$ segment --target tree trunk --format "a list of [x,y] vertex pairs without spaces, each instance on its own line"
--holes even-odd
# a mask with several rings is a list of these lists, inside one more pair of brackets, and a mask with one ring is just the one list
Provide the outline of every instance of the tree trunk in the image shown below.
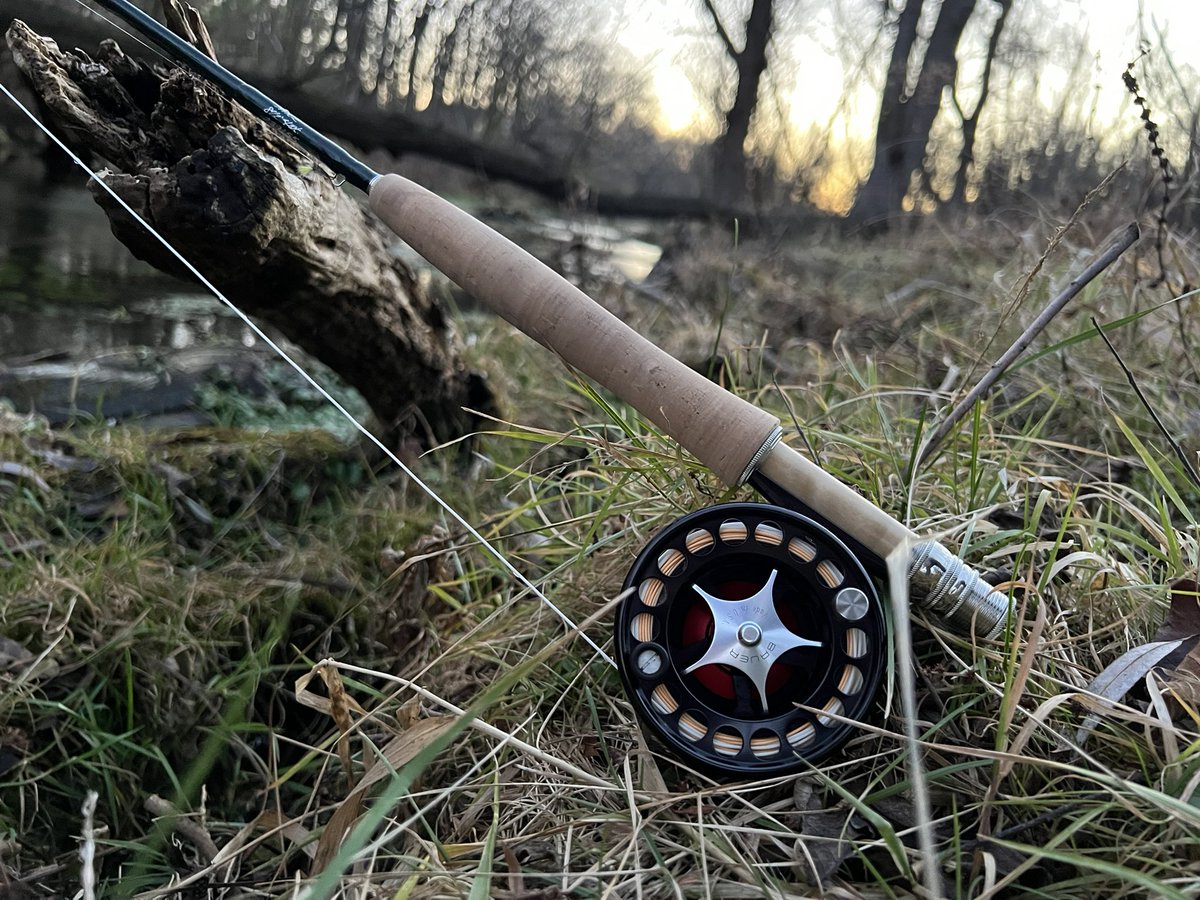
[[962,143],[952,196],[951,203],[961,207],[967,203],[967,188],[975,167],[974,151],[979,120],[990,92],[990,82],[993,65],[1006,21],[1012,6],[1012,0],[998,0],[1000,12],[990,35],[980,86],[980,94],[972,112],[967,116],[954,93],[954,102],[962,120]]
[[892,54],[877,127],[873,168],[867,182],[860,190],[851,213],[852,220],[875,226],[886,226],[889,220],[903,212],[903,202],[909,191],[912,174],[923,168],[931,129],[939,111],[944,90],[953,86],[957,73],[956,46],[975,5],[975,0],[943,0],[917,79],[910,96],[903,93],[908,81],[903,75],[909,70],[915,35],[924,0],[908,0],[899,22],[899,30]]
[[434,8],[430,2],[426,2],[417,15],[412,26],[410,38],[412,48],[407,68],[405,94],[405,108],[409,110],[415,110],[416,106],[417,78],[417,71],[422,45]]
[[736,206],[745,195],[747,175],[745,144],[757,104],[760,83],[767,66],[767,48],[772,34],[773,16],[773,0],[754,0],[745,28],[745,39],[742,49],[737,49],[722,23],[712,0],[704,0],[704,4],[729,57],[736,65],[737,85],[734,101],[726,113],[724,130],[714,143],[712,150],[713,168],[712,196],[718,206]]
[[367,63],[366,52],[368,43],[369,21],[372,4],[367,0],[358,0],[347,7],[345,24],[347,49],[342,75],[346,83],[346,99],[356,99],[366,95],[363,85],[364,67]]
[[[71,133],[120,171],[104,180],[238,306],[273,326],[360,391],[380,423],[381,435],[395,446],[412,437],[424,446],[460,436],[474,425],[463,407],[488,408],[491,399],[479,376],[466,369],[458,337],[442,309],[419,286],[411,270],[388,251],[391,236],[283,137],[185,71],[173,71],[166,78],[123,55],[114,42],[102,43],[96,65],[81,54],[67,54],[16,21],[6,33],[13,56],[60,131]],[[167,271],[189,277],[178,262],[98,186],[92,186],[97,200],[110,216],[114,233],[138,256]]]

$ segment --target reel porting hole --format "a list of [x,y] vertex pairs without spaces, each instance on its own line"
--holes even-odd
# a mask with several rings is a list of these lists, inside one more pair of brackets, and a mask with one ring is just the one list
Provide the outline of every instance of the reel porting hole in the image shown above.
[[617,660],[622,680],[640,718],[680,758],[707,771],[736,776],[762,776],[798,770],[836,749],[855,732],[853,726],[834,717],[861,719],[869,711],[882,675],[886,632],[881,601],[861,564],[832,532],[814,521],[784,508],[755,503],[735,503],[711,507],[681,518],[655,537],[639,556],[624,582],[630,593],[618,612],[616,630]]

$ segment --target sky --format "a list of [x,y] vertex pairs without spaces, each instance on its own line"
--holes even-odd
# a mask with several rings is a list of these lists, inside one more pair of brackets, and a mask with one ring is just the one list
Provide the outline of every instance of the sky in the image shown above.
[[[1128,100],[1119,77],[1126,64],[1138,53],[1138,11],[1146,23],[1160,25],[1176,60],[1189,60],[1200,31],[1200,3],[1195,0],[1015,0],[1018,9],[1050,28],[1077,23],[1094,55],[1101,115],[1116,117]],[[706,33],[701,0],[628,0],[620,42],[647,67],[661,108],[660,127],[667,134],[689,133],[708,138],[715,127],[711,104],[697,93],[694,76],[701,56],[697,45]],[[843,70],[832,41],[836,39],[831,25],[836,12],[866,8],[865,0],[778,0],[777,7],[801,8],[803,19],[793,30],[788,57],[797,61],[789,85],[782,86],[793,129],[828,122],[842,96]],[[845,119],[847,128],[862,135],[870,135],[876,113],[875,100],[861,99]],[[1052,90],[1054,74],[1049,72],[1046,87]],[[829,85],[828,90],[812,90],[813,85]],[[746,0],[727,6],[748,7]],[[736,22],[729,23],[737,41]]]

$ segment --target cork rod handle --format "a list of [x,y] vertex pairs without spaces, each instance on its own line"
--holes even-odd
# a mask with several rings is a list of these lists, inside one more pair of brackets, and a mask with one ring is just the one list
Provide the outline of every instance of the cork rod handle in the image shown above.
[[389,174],[375,180],[368,195],[371,208],[387,226],[434,266],[506,320],[631,405],[682,444],[727,484],[737,484],[748,474],[747,469],[776,434],[777,418],[728,392],[654,345],[531,255],[457,207],[403,177]]

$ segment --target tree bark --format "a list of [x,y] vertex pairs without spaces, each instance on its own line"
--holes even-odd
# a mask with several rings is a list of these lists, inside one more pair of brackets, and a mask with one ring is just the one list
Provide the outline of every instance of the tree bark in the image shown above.
[[745,144],[757,104],[760,83],[767,66],[767,48],[771,38],[773,22],[773,0],[754,0],[746,24],[744,45],[739,51],[723,25],[712,0],[703,1],[728,56],[736,66],[737,84],[734,101],[726,113],[724,130],[713,145],[713,196],[718,206],[731,206],[740,203],[746,190],[747,168]]
[[906,95],[907,77],[923,0],[908,0],[899,20],[897,38],[893,48],[877,126],[873,168],[867,182],[861,187],[851,213],[851,219],[871,226],[884,227],[903,211],[903,202],[909,191],[912,175],[923,168],[931,130],[940,108],[942,95],[947,87],[953,87],[957,74],[957,44],[975,5],[975,0],[943,0],[918,76],[910,95]]
[[[423,446],[462,435],[474,424],[463,408],[487,409],[491,398],[480,377],[465,367],[460,340],[441,307],[420,288],[411,270],[388,251],[391,236],[286,139],[185,71],[154,71],[125,56],[113,41],[103,42],[95,63],[79,52],[67,54],[17,21],[6,34],[14,59],[61,132],[68,133],[119,170],[104,181],[243,310],[273,326],[360,391],[380,423],[381,435],[394,446],[414,437]],[[136,255],[165,270],[191,278],[178,261],[95,184],[93,193],[110,218],[114,232]]]
[[952,205],[963,206],[967,203],[967,188],[975,167],[975,145],[979,119],[990,93],[991,75],[999,44],[1012,4],[1012,0],[997,0],[1000,11],[989,38],[984,68],[981,78],[979,97],[971,113],[967,115],[959,104],[957,93],[951,94],[962,121],[961,131],[962,143],[951,201]]

